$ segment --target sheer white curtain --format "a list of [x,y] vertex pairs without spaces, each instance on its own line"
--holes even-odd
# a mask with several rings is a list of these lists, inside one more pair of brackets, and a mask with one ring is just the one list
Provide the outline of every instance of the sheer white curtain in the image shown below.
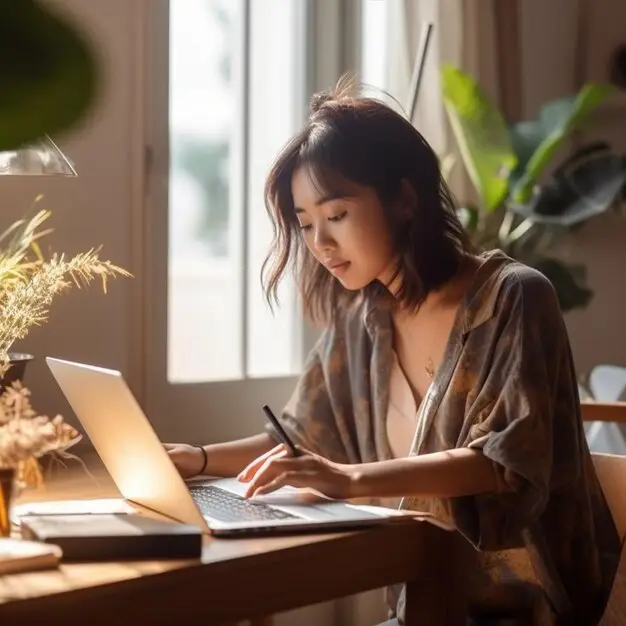
[[[441,91],[440,70],[442,63],[451,63],[472,74],[493,101],[502,105],[501,68],[508,66],[507,51],[500,49],[502,40],[496,27],[501,20],[501,9],[497,5],[497,0],[387,0],[389,13],[387,23],[389,48],[387,52],[388,64],[387,90],[406,107],[413,67],[423,25],[432,21],[434,29],[416,108],[412,121],[439,155],[454,154],[458,159],[450,182],[458,199],[469,200],[474,198],[472,189],[460,163],[455,143],[446,118]],[[516,41],[512,31],[517,25],[509,23],[507,36]],[[507,0],[515,9],[516,0]]]

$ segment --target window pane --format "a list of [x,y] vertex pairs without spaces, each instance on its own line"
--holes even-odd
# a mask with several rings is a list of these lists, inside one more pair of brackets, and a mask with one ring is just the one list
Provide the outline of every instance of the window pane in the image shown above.
[[[170,3],[170,217],[168,345],[168,380],[185,383],[295,374],[299,366],[300,328],[293,283],[288,276],[281,290],[281,307],[271,314],[260,286],[260,268],[271,243],[271,224],[264,206],[263,190],[266,177],[278,152],[303,121],[305,73],[304,1],[267,0],[251,2],[226,0],[188,0]],[[247,38],[244,42],[245,6],[249,12]],[[244,73],[244,52],[249,66]]]
[[265,181],[276,155],[303,122],[303,113],[306,109],[305,92],[304,36],[299,32],[304,29],[302,3],[295,0],[258,0],[251,3],[250,95],[249,186],[248,238],[249,248],[248,297],[248,355],[247,364],[249,376],[273,376],[295,374],[300,364],[300,326],[297,312],[294,284],[290,273],[285,277],[280,292],[280,307],[272,314],[263,295],[260,282],[261,266],[271,244],[272,234],[271,223],[266,212],[263,196]]
[[241,60],[242,2],[237,0],[186,0],[170,3],[170,154],[168,328],[168,379],[172,382],[187,382],[238,378],[242,376],[241,243],[239,190],[243,183],[237,161],[240,150]]

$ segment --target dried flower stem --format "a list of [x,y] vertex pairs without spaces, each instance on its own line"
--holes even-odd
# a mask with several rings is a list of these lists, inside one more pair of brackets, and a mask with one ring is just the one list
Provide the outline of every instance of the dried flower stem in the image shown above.
[[[24,219],[16,222],[0,236],[0,243],[12,236],[4,251],[0,252],[0,375],[4,374],[9,364],[8,351],[15,341],[24,338],[32,326],[38,325],[47,320],[51,305],[56,295],[71,288],[72,284],[80,288],[87,285],[98,277],[102,283],[102,289],[106,293],[108,279],[118,276],[130,276],[129,272],[99,257],[99,249],[92,249],[87,252],[78,254],[68,259],[63,255],[55,255],[44,261],[37,241],[50,232],[38,230],[51,213],[41,210],[29,220]],[[34,259],[28,256],[32,251]]]

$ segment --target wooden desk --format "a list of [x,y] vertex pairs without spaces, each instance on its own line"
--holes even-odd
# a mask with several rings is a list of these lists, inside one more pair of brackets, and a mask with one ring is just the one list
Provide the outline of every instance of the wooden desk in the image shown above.
[[[399,582],[407,582],[407,625],[434,626],[451,626],[464,623],[464,608],[456,592],[461,586],[451,578],[460,571],[450,563],[450,557],[458,540],[455,535],[425,522],[410,521],[356,532],[253,539],[207,539],[201,561],[156,561],[67,564],[56,570],[0,577],[0,624],[53,624],[94,626],[142,622],[151,626],[177,624],[188,626],[202,624],[208,626],[257,618]],[[77,497],[81,490],[60,491],[49,488],[48,498]],[[451,599],[458,610],[451,610]],[[83,496],[95,494],[83,491]]]

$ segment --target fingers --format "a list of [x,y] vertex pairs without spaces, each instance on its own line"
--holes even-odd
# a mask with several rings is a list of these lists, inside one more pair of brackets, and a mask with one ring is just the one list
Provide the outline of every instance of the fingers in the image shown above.
[[285,473],[296,473],[309,472],[313,469],[310,467],[311,459],[306,458],[286,456],[276,457],[268,458],[255,474],[251,477],[249,486],[246,490],[244,495],[248,497],[256,493],[258,489],[270,483],[279,476]]
[[252,461],[247,467],[243,469],[237,477],[240,482],[248,482],[258,471],[268,459],[275,456],[280,458],[288,454],[286,448],[283,444],[279,444],[264,454]]
[[296,449],[300,452],[301,455],[308,456],[318,456],[314,454],[314,453],[307,449],[299,445],[295,444]]
[[309,486],[316,476],[315,472],[303,470],[292,470],[283,472],[274,479],[267,483],[255,489],[249,496],[258,496],[268,494],[284,486],[303,487]]

